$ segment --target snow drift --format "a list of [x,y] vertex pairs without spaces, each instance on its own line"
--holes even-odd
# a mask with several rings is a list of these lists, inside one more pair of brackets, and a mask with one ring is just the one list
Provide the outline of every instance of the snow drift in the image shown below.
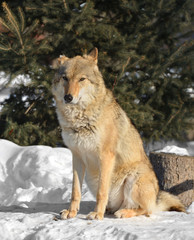
[[[46,146],[37,146],[21,147],[13,143],[6,140],[0,140],[0,203],[7,206],[12,205],[19,205],[25,202],[33,202],[56,203],[64,203],[64,201],[70,201],[71,195],[72,169],[71,162],[72,156],[70,150],[63,148],[53,148]],[[90,195],[84,183],[83,190],[83,197],[86,193]]]

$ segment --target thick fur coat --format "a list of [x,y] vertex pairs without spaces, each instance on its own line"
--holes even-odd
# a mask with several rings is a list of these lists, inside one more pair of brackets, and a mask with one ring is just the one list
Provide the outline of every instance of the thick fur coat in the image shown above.
[[72,57],[61,56],[58,60],[59,64],[59,68],[54,80],[52,90],[56,103],[56,109],[59,122],[62,129],[62,136],[65,143],[71,150],[73,155],[73,173],[72,196],[71,203],[69,209],[61,211],[61,218],[64,219],[75,217],[79,209],[81,197],[81,187],[84,176],[91,191],[96,197],[96,206],[93,212],[89,213],[88,219],[102,219],[106,210],[114,214],[119,218],[124,218],[142,215],[148,215],[156,211],[171,210],[184,211],[184,207],[181,203],[178,198],[170,194],[159,190],[158,182],[149,160],[144,151],[142,141],[139,134],[125,113],[115,100],[110,90],[106,88],[101,74],[97,65],[98,52],[96,48],[88,55]]

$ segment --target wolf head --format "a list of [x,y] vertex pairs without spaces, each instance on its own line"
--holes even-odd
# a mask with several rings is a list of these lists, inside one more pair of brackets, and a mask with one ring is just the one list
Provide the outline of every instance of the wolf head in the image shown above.
[[100,90],[103,91],[104,82],[98,68],[97,64],[98,56],[98,51],[96,47],[87,55],[82,56],[84,57],[78,56],[71,58],[65,56],[61,56],[58,59],[58,64],[59,66],[57,74],[55,76],[53,83],[53,87],[52,91],[54,95],[55,99],[66,104],[86,105],[97,98]]

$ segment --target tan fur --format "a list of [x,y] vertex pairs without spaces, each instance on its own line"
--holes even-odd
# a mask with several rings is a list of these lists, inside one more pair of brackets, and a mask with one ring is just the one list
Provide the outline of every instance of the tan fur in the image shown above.
[[[81,196],[81,188],[83,179],[86,172],[86,181],[91,191],[96,197],[96,205],[95,210],[88,215],[88,219],[102,219],[104,215],[106,208],[111,212],[115,213],[115,217],[130,217],[144,214],[147,215],[160,210],[178,210],[184,211],[184,207],[181,203],[175,196],[159,191],[158,182],[149,160],[144,151],[142,141],[137,131],[131,123],[126,114],[116,102],[111,92],[106,88],[101,74],[98,69],[97,62],[98,51],[95,48],[89,55],[77,56],[73,58],[61,57],[59,70],[54,79],[52,91],[56,102],[58,119],[62,129],[62,136],[65,143],[71,150],[73,154],[73,175],[72,198],[69,210],[63,210],[61,214],[61,219],[75,217],[79,208]],[[70,103],[65,102],[64,96],[68,94],[72,95],[73,99]]]

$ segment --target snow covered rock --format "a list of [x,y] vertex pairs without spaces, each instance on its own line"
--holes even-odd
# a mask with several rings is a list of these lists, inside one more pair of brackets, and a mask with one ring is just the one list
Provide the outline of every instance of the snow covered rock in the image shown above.
[[188,153],[187,149],[175,146],[176,145],[171,145],[173,146],[166,146],[162,149],[157,151],[158,152],[169,153],[173,153],[177,155],[184,156],[189,156],[189,151]]

